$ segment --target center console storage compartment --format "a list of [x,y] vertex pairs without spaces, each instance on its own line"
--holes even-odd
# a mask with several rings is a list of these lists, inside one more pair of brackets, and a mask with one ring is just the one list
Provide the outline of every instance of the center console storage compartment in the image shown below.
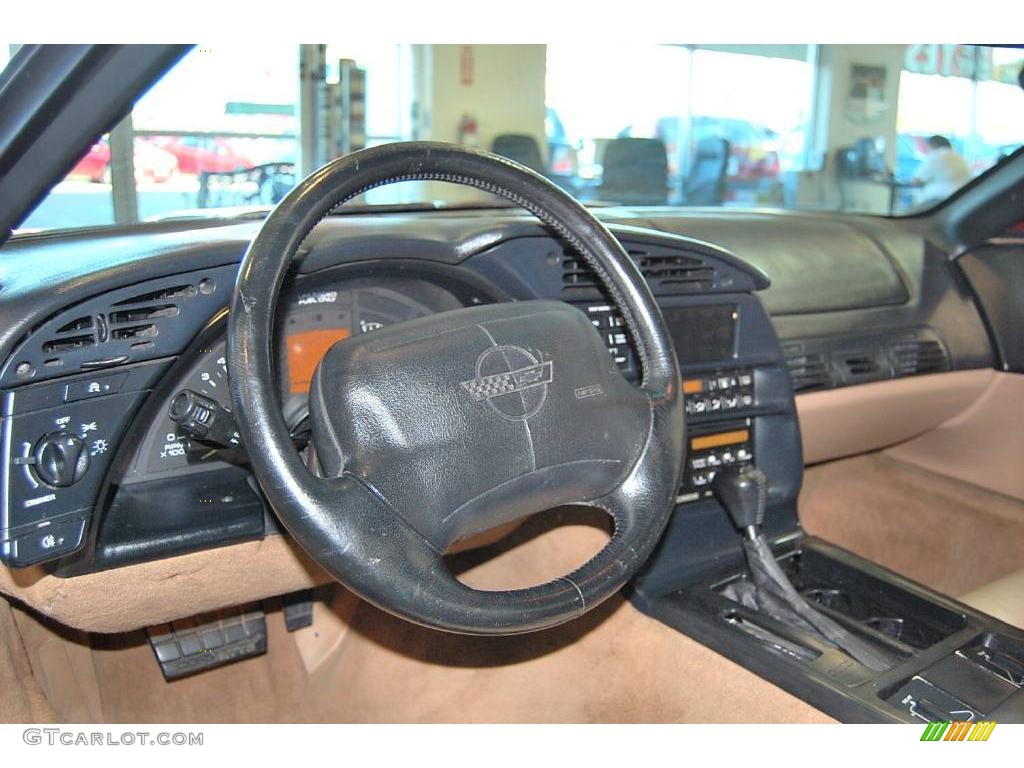
[[891,666],[881,672],[869,669],[820,636],[785,623],[733,597],[744,593],[735,585],[750,578],[739,548],[689,571],[652,569],[636,582],[632,600],[641,610],[712,648],[840,720],[851,722],[890,722],[973,721],[1024,722],[1024,632],[969,608],[832,545],[799,533],[774,542],[773,553],[796,590],[823,613],[888,657]]
[[[780,565],[798,591],[821,611],[843,624],[853,623],[858,631],[869,630],[868,635],[880,634],[912,649],[926,649],[967,626],[964,616],[915,595],[891,583],[834,559],[815,549],[796,549],[779,558]],[[746,579],[748,575],[742,574],[738,579]]]

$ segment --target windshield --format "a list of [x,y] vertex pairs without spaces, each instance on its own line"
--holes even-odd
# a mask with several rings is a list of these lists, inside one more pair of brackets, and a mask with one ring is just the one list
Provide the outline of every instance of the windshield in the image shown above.
[[[1016,81],[1024,63],[1024,49],[962,45],[413,45],[381,44],[197,46],[137,102],[131,114],[97,142],[23,223],[23,230],[134,223],[171,217],[218,216],[273,205],[304,175],[333,158],[367,147],[400,140],[429,139],[488,149],[530,166],[587,204],[782,208],[901,215],[934,207],[1024,142],[1024,95]],[[484,202],[483,192],[437,183],[405,183],[373,190],[359,202],[370,205]],[[0,55],[11,55],[17,46],[4,46]]]

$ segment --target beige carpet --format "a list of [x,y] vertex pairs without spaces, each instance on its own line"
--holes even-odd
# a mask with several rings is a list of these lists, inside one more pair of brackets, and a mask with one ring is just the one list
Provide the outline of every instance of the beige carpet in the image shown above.
[[[280,611],[268,613],[269,654],[166,684],[141,633],[91,637],[92,682],[80,654],[91,647],[71,633],[60,637],[22,613],[26,633],[46,634],[67,646],[62,656],[52,647],[47,657],[32,660],[37,679],[52,681],[48,693],[60,720],[89,716],[111,722],[269,722],[830,722],[827,716],[704,647],[639,612],[617,596],[576,622],[544,632],[509,638],[484,638],[450,635],[411,625],[363,603],[357,604],[336,645],[312,674],[307,671],[298,636],[286,632]],[[457,555],[452,564],[466,582],[481,588],[519,586],[565,572],[597,550],[608,537],[601,522],[574,510],[524,526],[498,545]],[[64,672],[51,675],[45,667],[56,663]],[[326,634],[332,622],[319,624]]]
[[821,464],[807,469],[799,507],[801,523],[808,532],[847,549],[947,595],[961,596],[1024,566],[1024,502],[890,458],[881,452]]
[[55,714],[33,674],[23,640],[16,626],[15,612],[7,602],[0,598],[0,723],[54,722]]

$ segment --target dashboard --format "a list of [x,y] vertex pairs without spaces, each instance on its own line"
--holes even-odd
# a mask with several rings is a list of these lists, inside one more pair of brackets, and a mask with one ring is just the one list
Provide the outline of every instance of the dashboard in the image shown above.
[[[10,243],[0,264],[2,436],[2,499],[0,503],[0,559],[14,567],[42,564],[55,575],[70,576],[266,537],[279,530],[250,473],[231,419],[225,356],[227,306],[241,256],[258,222],[212,223],[176,222],[129,230],[21,237]],[[803,464],[794,393],[957,369],[992,367],[995,361],[984,323],[971,295],[950,270],[947,257],[893,222],[833,216],[705,213],[610,209],[599,211],[646,276],[676,342],[686,403],[688,449],[675,517],[693,526],[718,513],[707,503],[709,483],[718,467],[756,462],[773,480],[765,529],[777,532],[793,527]],[[298,451],[308,445],[308,389],[319,360],[332,345],[395,323],[474,304],[537,298],[562,299],[586,313],[627,380],[639,377],[634,353],[620,314],[581,259],[531,218],[501,210],[331,216],[306,239],[279,303],[273,344],[280,406]]]

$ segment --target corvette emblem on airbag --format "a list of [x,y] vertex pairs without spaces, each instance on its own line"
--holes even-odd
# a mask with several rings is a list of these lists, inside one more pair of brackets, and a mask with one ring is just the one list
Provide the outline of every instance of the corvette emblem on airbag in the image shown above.
[[476,364],[476,377],[461,382],[461,386],[476,401],[484,401],[501,417],[510,420],[526,420],[538,413],[546,401],[547,387],[553,380],[553,361],[541,362],[535,355],[523,348],[512,345],[499,345],[486,349],[478,358]]

